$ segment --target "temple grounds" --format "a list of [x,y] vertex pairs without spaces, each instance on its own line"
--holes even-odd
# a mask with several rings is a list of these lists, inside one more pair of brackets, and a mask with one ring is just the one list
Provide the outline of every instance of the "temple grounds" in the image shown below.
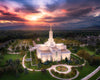
[[[56,62],[52,62],[40,63],[41,61],[36,58],[36,55],[35,50],[31,53],[29,51],[29,47],[33,47],[32,46],[34,47],[32,43],[32,42],[31,38],[30,40],[25,39],[27,40],[16,40],[10,44],[9,45],[7,48],[4,49],[8,49],[7,54],[3,54],[5,55],[1,57],[3,57],[2,60],[1,65],[0,63],[1,68],[4,67],[2,68],[6,68],[6,65],[5,65],[8,60],[10,61],[13,60],[11,61],[16,61],[18,58],[20,61],[20,65],[21,63],[20,67],[24,70],[25,69],[27,68],[28,70],[28,68],[32,70],[30,71],[29,69],[27,73],[28,74],[22,73],[18,73],[20,72],[16,73],[21,76],[17,76],[19,77],[15,79],[16,76],[13,73],[12,77],[10,74],[8,75],[7,75],[8,73],[5,73],[1,78],[1,80],[5,80],[4,79],[6,80],[8,78],[11,80],[23,80],[21,79],[27,80],[29,76],[31,80],[32,78],[33,80],[33,76],[35,80],[38,80],[42,78],[44,80],[59,80],[55,78],[52,78],[54,77],[50,74],[49,69],[50,68],[54,65],[58,65],[61,64],[61,65],[57,67],[59,67],[61,68],[57,70],[59,71],[60,69],[60,72],[66,72],[70,69],[63,67],[61,67],[62,64],[65,65],[71,66],[72,68],[72,65],[75,69],[76,70],[74,75],[66,78],[66,79],[74,77],[77,75],[77,70],[79,73],[79,74],[74,80],[80,79],[84,77],[90,73],[98,67],[96,66],[92,66],[86,61],[86,64],[85,61],[83,58],[82,58],[76,55],[78,54],[75,53],[71,54],[71,61],[69,61],[66,59],[59,62],[55,61]],[[56,73],[52,71],[52,68],[51,71],[56,77],[60,78],[64,78],[66,77],[61,77],[61,74],[59,77],[59,74],[54,74]],[[24,58],[24,61],[26,68],[23,67],[22,64],[23,58],[26,54],[25,60]],[[36,59],[31,60],[30,57],[31,54],[32,56]],[[83,65],[85,62],[85,64],[86,65],[82,66],[82,63]],[[68,75],[69,73],[69,75],[73,73],[69,72]],[[39,70],[40,71],[35,71],[35,70]],[[83,49],[85,48],[81,48],[79,49]],[[10,72],[11,74],[14,72]],[[32,62],[33,66],[31,64]],[[56,66],[55,69],[57,68]],[[38,77],[39,76],[41,77]]]

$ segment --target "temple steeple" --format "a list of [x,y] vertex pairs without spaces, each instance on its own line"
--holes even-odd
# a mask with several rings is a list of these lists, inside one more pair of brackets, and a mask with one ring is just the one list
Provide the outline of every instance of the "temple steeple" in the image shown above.
[[50,25],[49,37],[49,39],[53,39],[53,35],[52,26]]
[[50,25],[49,38],[47,42],[45,44],[49,46],[54,47],[55,45],[54,38],[53,40],[53,35],[52,26]]

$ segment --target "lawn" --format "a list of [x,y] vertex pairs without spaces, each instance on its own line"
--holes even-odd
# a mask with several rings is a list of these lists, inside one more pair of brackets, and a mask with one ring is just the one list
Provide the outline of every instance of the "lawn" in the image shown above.
[[8,74],[3,76],[3,77],[0,78],[0,80],[59,80],[54,78],[49,74],[48,70],[47,72],[43,73],[44,72],[29,72],[28,74],[24,74],[24,73],[19,76],[21,77],[16,78],[16,77]]
[[85,66],[81,68],[77,68],[80,73],[79,76],[74,80],[79,80],[83,78],[89,74],[97,68],[96,66],[90,66],[87,62],[86,66]]
[[98,72],[93,76],[88,80],[94,80],[98,78],[99,76],[100,78],[100,71]]
[[28,68],[34,69],[38,70],[38,67],[36,66],[31,66],[31,62],[29,61],[30,62],[25,62],[25,66]]
[[90,55],[94,55],[95,52],[94,51],[90,51],[87,47],[82,47],[82,49],[86,50]]
[[[71,59],[73,59],[72,63],[70,63],[70,65],[80,65],[84,63],[84,59],[82,59],[74,54],[71,54]],[[75,63],[75,60],[77,60],[79,64]],[[74,59],[73,58],[74,58]]]
[[100,55],[96,55],[95,52],[97,51],[92,51],[87,48],[87,47],[83,47],[80,49],[83,49],[87,51],[90,55],[100,56]]
[[22,62],[22,56],[18,54],[6,54],[2,57],[4,58],[2,61],[1,65],[4,65],[5,64],[7,60],[12,59],[13,60],[20,59]]

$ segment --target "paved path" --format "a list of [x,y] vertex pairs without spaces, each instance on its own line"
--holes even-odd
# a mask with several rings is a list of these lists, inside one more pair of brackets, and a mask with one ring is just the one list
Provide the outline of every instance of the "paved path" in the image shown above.
[[[52,69],[56,72],[66,74],[70,72],[71,72],[71,68],[73,67],[65,64],[57,64],[59,65],[54,65],[47,69],[47,70],[51,70]],[[55,68],[59,66],[65,66],[68,70],[66,72],[62,72],[57,70],[57,69]]]
[[10,52],[7,54],[21,54],[18,52]]
[[74,77],[68,79],[60,78],[52,74],[51,69],[48,69],[51,76],[57,79],[64,80],[71,80],[77,78],[79,74],[78,70],[77,73]]
[[96,69],[85,77],[80,80],[87,80],[91,78],[93,76],[99,71],[100,71],[100,67],[99,65]]
[[[84,63],[80,65],[71,65],[72,67],[76,67],[85,66],[86,64],[86,60],[84,58]],[[73,53],[72,54],[80,58],[81,59],[83,58]]]
[[[57,77],[56,76],[52,74],[51,70],[53,69],[54,71],[59,73],[68,74],[70,71],[71,73],[71,68],[74,67],[84,66],[86,63],[86,62],[81,65],[76,65],[76,66],[64,64],[53,65],[49,68],[47,69],[52,77],[62,80],[71,80],[77,78],[79,74],[78,70],[77,73],[73,78],[65,79]],[[69,69],[65,72],[61,72],[57,70],[56,69],[57,66],[64,66],[68,68]],[[28,68],[26,67],[24,61],[25,61],[26,53],[24,57],[23,56],[22,65],[23,67],[28,69],[29,71],[33,71],[33,69]],[[36,49],[36,47],[32,47],[31,49],[30,47],[30,52]],[[35,40],[34,42],[33,40],[33,45],[36,46]],[[34,70],[36,71],[42,71],[40,70]],[[33,57],[31,55],[30,53],[30,57]],[[78,55],[78,57],[79,57],[79,56]]]
[[[74,67],[85,66],[86,62],[86,61],[81,65],[75,65],[77,66],[64,64],[53,65],[49,68],[47,69],[52,77],[62,80],[70,80],[74,79],[78,77],[79,73],[78,70],[76,76],[72,77],[74,78],[65,79],[57,77],[51,73],[51,69],[55,70],[56,72],[66,74],[70,72],[71,72],[71,68]],[[69,69],[65,72],[61,72],[57,70],[56,69],[57,66],[64,66],[68,68]],[[28,69],[29,71],[33,71],[33,69],[28,68],[26,67],[24,61],[25,63],[25,60],[26,54],[25,54],[22,61],[22,65],[23,67]],[[42,71],[40,70],[34,70],[36,71]],[[36,47],[33,48],[33,49],[34,50]],[[32,50],[31,48],[30,52]],[[79,56],[78,55],[78,57],[79,57]]]
[[[76,76],[74,76],[74,77],[69,79],[65,79],[57,77],[51,73],[51,69],[53,69],[60,73],[62,72],[60,72],[55,69],[57,66],[62,66],[62,65],[68,68],[68,71],[65,72],[66,74],[70,72],[71,71],[71,67],[73,67],[65,64],[60,64],[58,65],[54,65],[51,67],[47,69],[52,77],[62,80],[70,80],[74,79],[78,77],[79,73],[78,70]],[[25,66],[25,61],[24,63],[26,55],[26,53],[23,58],[22,63],[23,68],[27,68],[28,69],[26,70],[33,71],[33,69],[28,68]],[[40,70],[34,70],[37,71],[42,71]]]
[[[22,63],[23,68],[27,68],[28,69],[26,70],[33,71],[33,69],[28,68],[25,66],[25,61],[26,53],[23,58]],[[34,70],[37,71],[42,71],[40,70]]]

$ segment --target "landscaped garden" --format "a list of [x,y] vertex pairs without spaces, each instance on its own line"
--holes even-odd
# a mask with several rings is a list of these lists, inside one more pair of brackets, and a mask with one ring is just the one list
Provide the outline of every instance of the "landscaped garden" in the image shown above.
[[[99,58],[97,59],[96,60],[97,56],[96,58],[92,56],[92,58],[89,54],[89,56],[86,56],[87,53],[89,53],[89,50],[85,49],[84,54],[83,56],[82,53],[83,55],[82,51],[79,51],[79,49],[77,53],[75,53],[71,54],[71,59],[69,60],[67,60],[67,58],[64,60],[52,62],[53,61],[47,61],[44,63],[42,63],[40,59],[38,59],[36,55],[36,51],[34,51],[30,53],[29,50],[28,50],[30,46],[34,46],[32,44],[32,40],[29,40],[29,42],[27,45],[28,40],[26,40],[26,42],[22,40],[18,40],[14,42],[7,47],[11,47],[12,51],[7,51],[11,53],[15,52],[19,52],[19,54],[7,54],[9,53],[4,54],[1,56],[0,57],[0,74],[3,67],[3,71],[2,71],[3,74],[0,80],[8,80],[9,77],[9,80],[27,80],[29,76],[30,78],[30,80],[33,79],[38,80],[42,80],[40,79],[47,80],[58,80],[54,78],[53,78],[46,69],[50,68],[53,65],[61,64],[65,64],[74,66],[78,66],[80,67],[74,68],[72,68],[72,71],[70,73],[66,74],[56,72],[53,70],[50,71],[56,76],[62,78],[67,78],[65,79],[71,78],[75,76],[77,71],[75,70],[77,69],[79,72],[80,73],[78,77],[75,79],[73,80],[79,80],[86,76],[90,73],[97,68],[97,66],[92,64],[94,62],[90,61],[91,59],[99,61]],[[31,61],[25,61],[25,66],[28,68],[32,69],[34,70],[32,72],[28,71],[27,69],[23,69],[21,65],[22,61],[22,59],[25,54],[27,54],[27,55],[25,59],[29,59],[30,58],[30,54],[32,55],[32,63],[34,66],[31,65]],[[61,66],[56,67],[57,70],[61,72],[66,72],[68,70],[67,67]],[[91,76],[91,80],[93,80],[99,76],[99,71],[97,74],[92,77]],[[78,65],[82,65],[85,61],[83,60],[85,59],[90,62],[86,62],[86,65],[84,66],[80,66]],[[84,58],[81,58],[75,55],[76,54],[77,54],[80,56]],[[14,71],[12,72],[8,75],[9,71],[10,72],[9,70]],[[20,62],[20,63],[19,67],[16,62]],[[42,70],[39,72],[34,71],[35,70]],[[17,66],[14,66],[12,67],[12,64]],[[83,50],[84,48],[80,48],[80,50],[82,49]],[[14,68],[15,67],[15,69],[10,69],[10,68]],[[91,54],[93,55],[93,51]],[[4,50],[7,49],[6,47]],[[4,72],[4,70],[5,70],[7,71]],[[19,45],[21,44],[22,46]],[[2,50],[1,52],[3,52]],[[12,75],[13,73],[13,77]],[[38,77],[39,75],[40,77]],[[39,78],[41,77],[41,79]],[[85,52],[86,51],[88,52]],[[46,71],[43,71],[44,70]]]
[[68,68],[64,66],[57,66],[56,68],[58,71],[65,72],[69,69]]
[[[53,61],[55,62],[51,61],[47,61],[44,63],[42,63],[40,59],[38,59],[36,55],[36,51],[32,51],[31,53],[28,51],[26,56],[25,59],[29,59],[30,57],[30,53],[32,56],[32,61],[25,61],[25,64],[27,68],[36,69],[37,70],[38,68],[38,70],[50,68],[52,65],[62,64],[73,65],[80,65],[84,63],[85,62],[84,59],[79,58],[79,57],[73,54],[71,54],[71,60],[67,60],[67,58],[64,60],[62,60],[58,62],[59,61]],[[62,67],[62,69],[63,69],[63,68]]]
[[62,78],[66,79],[71,78],[75,76],[77,72],[75,68],[72,68],[71,72],[67,73],[67,74],[55,72],[53,69],[51,70],[52,74],[60,78]]

